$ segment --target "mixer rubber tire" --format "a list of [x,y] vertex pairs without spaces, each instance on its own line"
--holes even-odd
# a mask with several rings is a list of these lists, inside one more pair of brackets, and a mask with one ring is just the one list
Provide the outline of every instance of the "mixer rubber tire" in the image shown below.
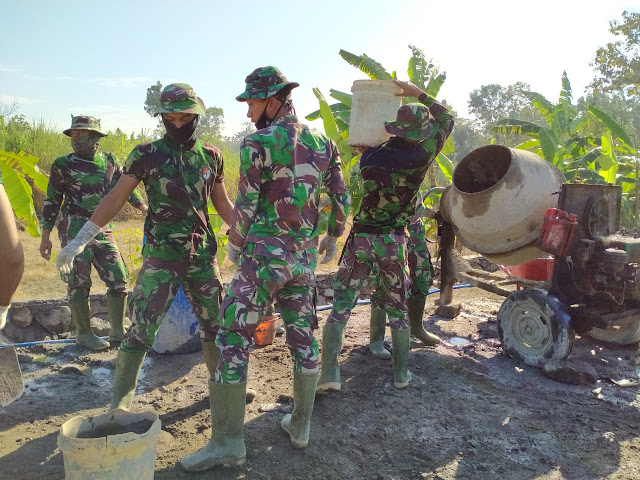
[[566,358],[570,353],[575,336],[567,309],[558,299],[544,290],[538,289],[525,289],[511,294],[503,303],[498,313],[498,332],[504,351],[511,357],[528,365],[539,367],[552,360],[561,360]]
[[628,345],[640,342],[640,318],[635,322],[622,326],[606,329],[594,328],[587,332],[588,335],[597,340],[603,341],[619,345]]

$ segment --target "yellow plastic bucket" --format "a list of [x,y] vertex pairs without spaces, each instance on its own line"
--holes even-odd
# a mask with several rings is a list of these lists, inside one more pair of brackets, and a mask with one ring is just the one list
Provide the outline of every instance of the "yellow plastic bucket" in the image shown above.
[[61,427],[57,441],[58,446],[63,454],[66,480],[100,479],[105,480],[151,480],[154,476],[157,438],[161,430],[161,422],[157,414],[152,412],[132,413],[118,409],[103,415],[88,418],[78,416],[64,423]]

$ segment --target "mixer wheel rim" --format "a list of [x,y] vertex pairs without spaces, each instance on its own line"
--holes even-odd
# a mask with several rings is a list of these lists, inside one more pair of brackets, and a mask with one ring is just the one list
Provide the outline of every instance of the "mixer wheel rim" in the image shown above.
[[566,358],[570,353],[575,335],[570,323],[570,318],[566,307],[555,297],[540,289],[527,289],[512,293],[503,303],[498,313],[498,332],[504,351],[511,357],[528,365],[539,367],[552,360],[560,360]]

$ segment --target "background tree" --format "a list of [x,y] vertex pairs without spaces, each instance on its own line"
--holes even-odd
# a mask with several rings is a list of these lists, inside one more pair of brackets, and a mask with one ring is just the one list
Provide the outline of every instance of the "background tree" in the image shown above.
[[242,129],[234,134],[230,139],[233,142],[240,142],[248,135],[256,131],[255,127],[250,121],[246,121],[242,123]]
[[205,109],[205,114],[200,117],[198,126],[196,130],[196,136],[204,140],[213,141],[220,141],[222,128],[224,123],[224,116],[223,109],[216,107],[209,107]]
[[[494,131],[493,127],[498,120],[504,118],[516,118],[532,122],[539,122],[543,118],[531,104],[525,93],[530,89],[529,83],[517,82],[507,86],[496,84],[488,84],[472,91],[468,103],[468,109],[475,119],[474,123],[481,135],[485,136],[485,143],[490,143],[493,136],[493,142],[510,146],[514,146],[524,141],[526,137],[520,134],[510,135]],[[454,131],[458,128],[458,124],[455,125]]]
[[598,74],[591,85],[597,91],[622,91],[627,95],[633,95],[640,92],[640,12],[623,11],[622,20],[614,20],[610,22],[610,32],[616,36],[616,40],[597,50],[595,59],[592,65]]

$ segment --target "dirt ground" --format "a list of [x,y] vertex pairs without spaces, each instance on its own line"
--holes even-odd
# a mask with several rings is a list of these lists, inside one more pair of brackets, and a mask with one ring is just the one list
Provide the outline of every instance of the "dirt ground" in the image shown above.
[[[391,362],[374,358],[367,350],[369,306],[356,307],[349,324],[341,357],[343,391],[317,399],[312,421],[311,441],[307,450],[294,450],[279,425],[283,413],[291,410],[292,366],[283,336],[272,345],[255,349],[251,355],[249,385],[258,391],[256,399],[247,406],[245,424],[246,466],[194,474],[181,471],[178,459],[203,447],[211,436],[205,368],[200,352],[175,356],[154,354],[146,358],[132,411],[155,410],[160,416],[163,428],[157,444],[156,479],[403,479],[640,479],[640,418],[638,388],[618,388],[611,379],[637,378],[632,362],[636,348],[605,345],[586,337],[577,339],[570,359],[589,362],[601,377],[596,385],[576,386],[551,381],[538,369],[522,365],[503,355],[497,336],[496,313],[503,299],[476,288],[456,289],[454,298],[463,304],[462,313],[452,321],[433,315],[435,295],[429,299],[424,319],[427,328],[447,341],[434,348],[424,348],[413,341],[409,365],[415,379],[405,392],[393,388]],[[88,354],[71,343],[19,349],[27,389],[20,399],[0,411],[0,479],[60,479],[64,477],[63,457],[55,445],[60,425],[76,415],[89,416],[105,413],[110,402],[113,366],[116,350]]]

